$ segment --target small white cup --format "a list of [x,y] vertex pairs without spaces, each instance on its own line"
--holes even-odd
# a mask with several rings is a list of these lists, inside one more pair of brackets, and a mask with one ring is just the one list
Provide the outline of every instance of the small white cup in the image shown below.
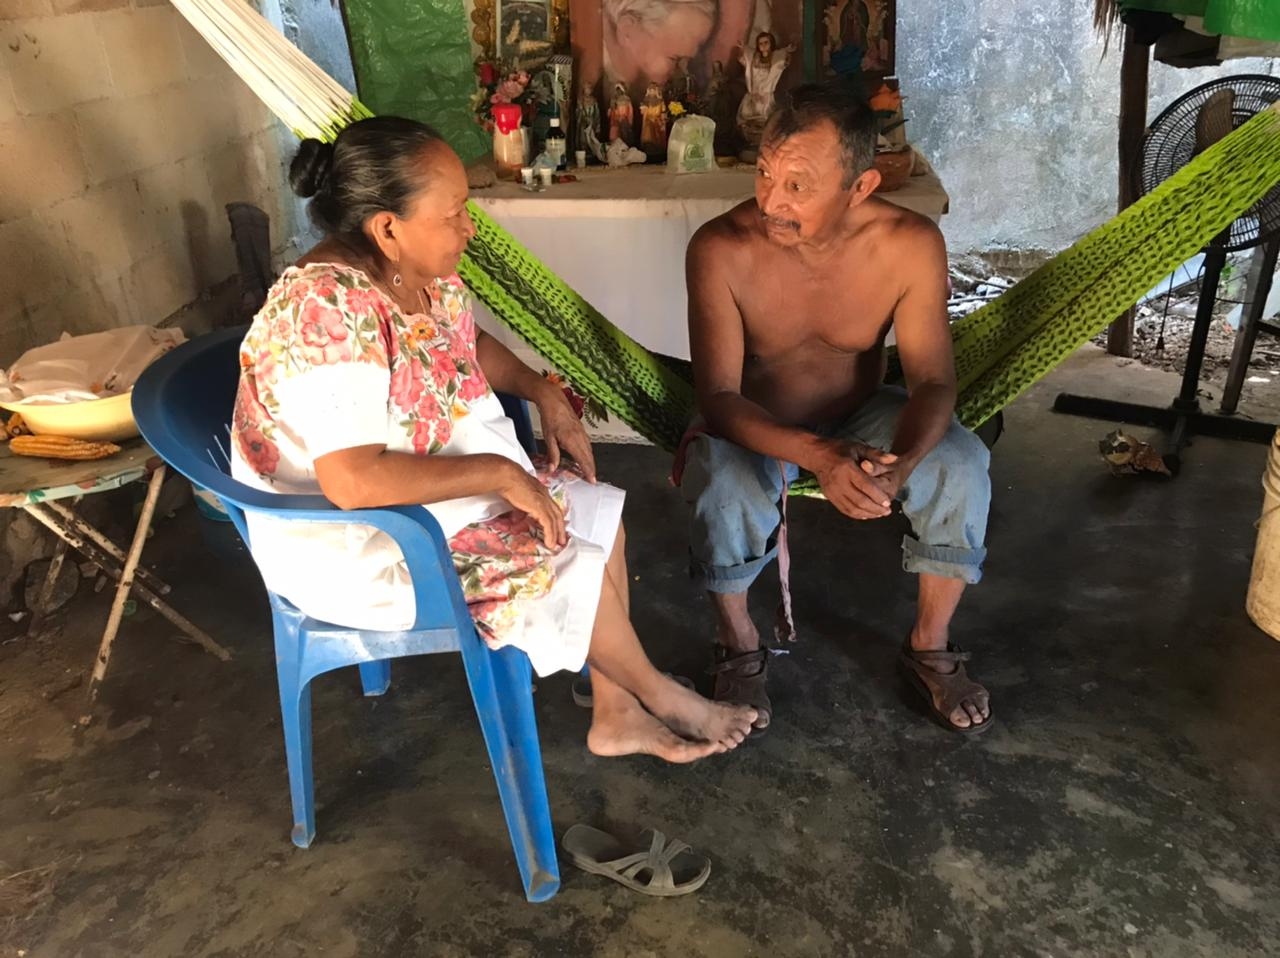
[[586,166],[587,156],[586,150],[575,150],[575,157],[576,167],[583,170]]
[[521,170],[521,176],[523,185],[528,186],[534,186],[534,169],[531,167],[523,167]]
[[552,185],[552,176],[553,172],[550,168],[543,167],[538,170],[540,178],[541,186],[548,187]]

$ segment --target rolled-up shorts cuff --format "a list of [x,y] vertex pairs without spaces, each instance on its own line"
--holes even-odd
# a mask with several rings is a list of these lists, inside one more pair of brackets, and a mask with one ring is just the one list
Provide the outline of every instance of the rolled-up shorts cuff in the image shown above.
[[690,555],[690,576],[701,590],[719,594],[734,594],[746,592],[766,566],[776,557],[776,546],[763,556],[739,565],[729,566],[718,566],[703,562]]
[[903,539],[903,569],[909,573],[934,575],[962,580],[971,585],[982,581],[982,567],[988,551],[984,548],[975,548],[927,545],[909,536]]

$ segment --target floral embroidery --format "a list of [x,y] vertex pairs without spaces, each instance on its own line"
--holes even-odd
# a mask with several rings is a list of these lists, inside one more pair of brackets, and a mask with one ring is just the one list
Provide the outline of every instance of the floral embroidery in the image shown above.
[[[454,423],[469,413],[470,404],[491,394],[475,355],[475,330],[469,295],[456,275],[436,282],[430,289],[430,310],[407,316],[360,271],[341,265],[314,264],[285,271],[251,327],[240,351],[241,379],[233,419],[233,440],[242,460],[268,482],[312,470],[287,428],[291,413],[276,391],[282,382],[317,368],[367,364],[389,371],[386,433],[368,438],[391,449],[423,455],[439,452],[451,439]],[[469,526],[456,534],[450,544],[466,600],[482,636],[494,642],[519,621],[519,601],[546,596],[556,580],[550,561],[555,552],[543,545],[529,516],[513,511],[494,520]],[[563,474],[539,474],[557,500],[564,504]]]

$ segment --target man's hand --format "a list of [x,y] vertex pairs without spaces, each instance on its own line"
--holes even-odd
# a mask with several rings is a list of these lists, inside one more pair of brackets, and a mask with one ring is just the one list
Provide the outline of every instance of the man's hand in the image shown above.
[[589,482],[596,483],[596,469],[591,445],[582,422],[577,416],[560,388],[549,382],[536,402],[539,413],[543,436],[547,446],[550,468],[559,468],[562,450],[574,459]]
[[825,496],[840,512],[853,519],[874,519],[889,515],[896,490],[891,479],[895,472],[896,456],[862,443],[846,441],[833,441],[822,461],[814,471]]
[[871,460],[864,460],[859,464],[863,470],[882,491],[886,495],[892,500],[897,498],[909,475],[909,471],[905,463],[897,457],[889,456],[894,461],[886,463],[878,463]]
[[563,547],[567,541],[565,513],[561,507],[537,478],[529,474],[512,461],[508,475],[504,477],[500,492],[501,496],[515,508],[527,514],[541,530],[544,543],[549,547],[557,549]]

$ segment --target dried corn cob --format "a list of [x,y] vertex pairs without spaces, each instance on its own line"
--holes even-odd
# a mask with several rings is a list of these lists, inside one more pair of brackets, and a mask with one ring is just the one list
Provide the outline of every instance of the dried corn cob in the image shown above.
[[21,435],[29,435],[31,431],[20,413],[14,413],[9,419],[5,427],[5,439],[9,439]]
[[93,460],[108,457],[120,451],[120,446],[108,442],[86,441],[63,436],[33,435],[15,436],[10,443],[11,452],[19,455],[58,459],[81,460]]

